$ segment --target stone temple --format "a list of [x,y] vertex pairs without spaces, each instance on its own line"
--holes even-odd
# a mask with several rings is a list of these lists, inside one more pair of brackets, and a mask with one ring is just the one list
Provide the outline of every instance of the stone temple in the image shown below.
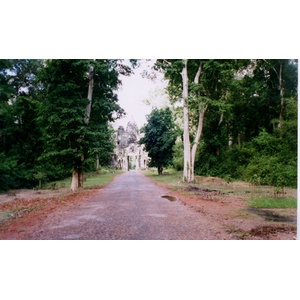
[[145,150],[145,146],[138,143],[142,135],[140,133],[136,123],[132,120],[128,122],[125,130],[123,126],[119,126],[115,134],[115,149],[112,161],[112,165],[117,168],[126,170],[139,169],[147,169],[149,160],[150,160],[146,151]]

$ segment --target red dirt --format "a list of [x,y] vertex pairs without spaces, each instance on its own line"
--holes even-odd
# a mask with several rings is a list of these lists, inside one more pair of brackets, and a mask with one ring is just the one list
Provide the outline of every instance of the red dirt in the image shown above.
[[[206,217],[212,221],[208,225],[214,224],[218,225],[222,224],[225,232],[230,234],[233,239],[246,239],[255,240],[259,239],[268,240],[292,240],[296,239],[296,209],[262,209],[257,211],[267,214],[278,216],[283,222],[275,222],[267,220],[261,216],[252,212],[248,207],[248,203],[246,202],[247,196],[237,196],[233,194],[224,194],[213,190],[205,189],[198,189],[191,186],[186,190],[195,194],[170,191],[170,195],[179,199],[184,204]],[[208,177],[202,182],[221,180],[220,178]],[[285,216],[289,217],[289,222],[284,221]],[[161,186],[167,188],[167,185],[159,184]],[[225,233],[223,238],[226,239]]]
[[39,223],[47,217],[52,211],[60,211],[62,214],[71,207],[85,201],[91,195],[96,191],[91,189],[92,190],[83,190],[76,193],[72,193],[70,192],[61,196],[51,197],[35,198],[29,193],[28,198],[19,200],[11,201],[0,204],[0,211],[10,211],[11,217],[10,219],[0,223],[0,239],[6,240],[7,239],[22,239],[29,233],[31,228]]
[[[256,214],[249,210],[244,197],[231,194],[225,194],[205,189],[197,189],[190,187],[188,191],[194,194],[189,193],[183,194],[177,191],[170,190],[169,195],[177,198],[185,205],[196,211],[207,219],[207,226],[214,226],[219,230],[219,238],[229,239],[254,239],[291,240],[296,239],[296,209],[281,209],[261,210],[266,213],[275,213],[280,216],[288,214],[292,221],[288,222],[275,222],[267,220],[260,215]],[[9,199],[8,194],[4,203],[0,203],[0,212],[7,212],[8,219],[0,221],[0,239],[25,239],[28,234],[52,212],[58,212],[62,214],[74,206],[85,201],[94,195],[98,191],[91,189],[87,190],[82,190],[77,193],[65,192],[59,196],[51,194],[38,198],[31,192],[25,193],[21,199]]]

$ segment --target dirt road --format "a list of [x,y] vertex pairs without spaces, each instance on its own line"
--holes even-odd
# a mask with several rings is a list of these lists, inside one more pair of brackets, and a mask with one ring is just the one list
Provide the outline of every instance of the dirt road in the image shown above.
[[224,238],[224,231],[221,237],[215,223],[211,230],[205,217],[184,205],[179,200],[171,201],[161,196],[168,196],[169,192],[155,184],[139,171],[129,171],[116,177],[112,183],[94,193],[88,200],[66,211],[56,211],[47,216],[45,220],[33,229],[26,239],[36,239],[59,240],[71,239],[82,240],[91,239],[108,240],[166,240],[178,239],[182,240],[187,239],[217,239]]

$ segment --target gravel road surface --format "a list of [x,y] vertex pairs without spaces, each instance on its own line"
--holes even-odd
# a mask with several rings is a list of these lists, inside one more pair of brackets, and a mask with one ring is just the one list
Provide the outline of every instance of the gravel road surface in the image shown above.
[[183,205],[179,200],[171,201],[161,196],[168,195],[168,191],[156,185],[142,173],[138,171],[130,171],[117,176],[112,183],[99,190],[83,203],[72,207],[68,210],[60,211],[56,211],[50,214],[26,239],[45,240],[176,240],[189,240],[218,239],[218,233],[209,228],[204,216]]

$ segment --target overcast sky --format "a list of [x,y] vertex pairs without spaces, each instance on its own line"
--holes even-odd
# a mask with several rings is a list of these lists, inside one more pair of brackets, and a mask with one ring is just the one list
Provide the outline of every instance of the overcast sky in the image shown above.
[[[121,119],[116,121],[114,125],[117,127],[121,125],[125,127],[129,121],[133,119],[137,124],[140,129],[146,122],[146,115],[150,113],[152,109],[152,106],[160,106],[167,102],[167,96],[163,94],[167,83],[163,78],[162,74],[157,73],[157,79],[153,80],[142,77],[143,70],[151,71],[151,68],[156,60],[147,61],[145,60],[140,60],[140,65],[131,76],[120,76],[122,84],[118,92],[119,104],[126,111],[126,116]],[[146,105],[147,99],[150,104]]]

